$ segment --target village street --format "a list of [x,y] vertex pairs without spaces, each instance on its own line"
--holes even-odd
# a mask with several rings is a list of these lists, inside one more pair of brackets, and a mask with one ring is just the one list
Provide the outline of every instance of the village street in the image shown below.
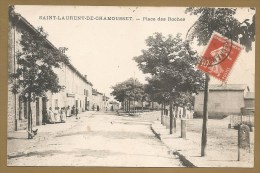
[[150,128],[151,122],[137,117],[125,116],[119,116],[115,113],[89,112],[80,113],[80,119],[75,119],[75,117],[68,118],[67,123],[57,124],[50,124],[38,127],[39,134],[34,139],[30,140],[26,139],[26,133],[23,133],[18,137],[14,135],[8,138],[8,166],[38,166],[49,166],[53,165],[58,166],[111,166],[142,167],[178,167],[182,166],[178,158],[171,154],[170,153],[168,148],[155,137]]

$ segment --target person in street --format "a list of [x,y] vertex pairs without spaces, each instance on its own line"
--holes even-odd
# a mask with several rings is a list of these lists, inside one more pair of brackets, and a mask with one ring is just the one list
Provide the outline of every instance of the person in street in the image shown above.
[[60,118],[62,123],[65,123],[66,121],[66,114],[65,107],[62,107],[60,111]]
[[60,116],[60,112],[59,107],[56,107],[54,112],[54,116],[55,120],[56,123],[61,122]]
[[80,117],[78,115],[79,112],[77,111],[79,111],[77,106],[75,110],[76,112],[76,119],[80,119]]
[[71,112],[72,115],[75,115],[76,111],[75,109],[75,105],[73,105]]
[[48,111],[48,123],[53,124],[55,123],[54,113],[53,112],[51,106]]
[[66,117],[72,116],[71,115],[71,111],[70,106],[67,106],[66,111]]

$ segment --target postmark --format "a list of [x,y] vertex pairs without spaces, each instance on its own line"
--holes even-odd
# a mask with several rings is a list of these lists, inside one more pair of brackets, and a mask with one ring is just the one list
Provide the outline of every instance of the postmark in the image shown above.
[[241,51],[242,47],[237,43],[228,38],[223,36],[218,33],[214,32],[204,52],[198,65],[197,66],[198,69],[224,82],[226,81],[229,74],[233,66]]

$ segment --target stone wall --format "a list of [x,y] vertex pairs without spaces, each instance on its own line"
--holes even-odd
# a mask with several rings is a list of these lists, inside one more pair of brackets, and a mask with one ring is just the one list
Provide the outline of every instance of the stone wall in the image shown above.
[[[209,94],[208,101],[208,105],[209,117],[212,116],[224,115],[229,114],[239,114],[240,112],[241,107],[244,107],[244,93],[241,89],[241,91],[210,91]],[[203,109],[204,94],[203,92],[199,92],[199,94],[195,96],[194,110],[198,116],[200,116]]]

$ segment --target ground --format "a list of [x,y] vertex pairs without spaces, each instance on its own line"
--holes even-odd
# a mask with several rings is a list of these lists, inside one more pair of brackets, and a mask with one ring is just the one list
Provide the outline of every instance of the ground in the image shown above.
[[177,130],[171,136],[169,133],[169,129],[162,125],[160,121],[154,122],[152,126],[156,133],[160,134],[161,140],[171,149],[181,154],[194,165],[198,167],[254,167],[254,132],[250,132],[250,150],[247,150],[238,162],[238,131],[233,128],[228,128],[228,124],[230,123],[230,117],[222,119],[208,119],[208,123],[206,155],[205,157],[201,157],[201,147],[202,125],[202,119],[186,119],[187,128],[186,139],[181,138],[181,120],[177,118]]
[[[45,126],[37,126],[39,133],[33,140],[28,140],[26,132],[22,131],[8,133],[8,160],[7,162],[9,166],[49,166],[53,165],[58,166],[115,166],[138,167],[183,167],[182,162],[186,167],[191,165],[184,161],[187,160],[195,166],[200,167],[254,167],[254,132],[250,132],[250,150],[242,160],[238,161],[238,131],[232,128],[227,128],[230,121],[229,117],[220,120],[208,119],[208,139],[206,151],[207,156],[201,158],[201,141],[202,119],[187,119],[187,130],[186,139],[181,138],[180,119],[177,120],[177,130],[173,134],[169,135],[169,129],[162,125],[160,111],[154,112],[139,113],[134,116],[130,116],[123,114],[118,115],[111,112],[87,112],[80,114],[81,118],[78,120],[73,117],[69,118],[67,122],[60,124],[49,124]],[[158,140],[153,133],[162,139]],[[181,156],[181,163],[178,156]]]
[[80,113],[80,119],[75,119],[75,117],[70,117],[66,123],[58,124],[50,124],[38,127],[39,134],[34,139],[30,140],[26,139],[27,136],[25,131],[10,133],[8,136],[8,166],[113,166],[136,167],[183,167],[178,157],[169,152],[169,148],[154,136],[151,130],[151,124],[154,119],[147,119],[142,116],[131,116],[123,115],[119,116],[114,113],[90,112]]

